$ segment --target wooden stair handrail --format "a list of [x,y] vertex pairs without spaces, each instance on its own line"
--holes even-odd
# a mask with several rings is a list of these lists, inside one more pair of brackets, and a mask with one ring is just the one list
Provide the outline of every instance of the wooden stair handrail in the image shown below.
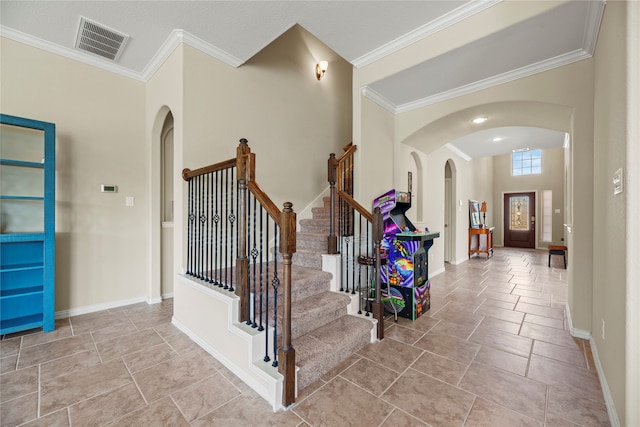
[[337,190],[338,196],[344,200],[349,206],[355,210],[361,215],[369,222],[373,222],[373,215],[347,193],[341,190]]
[[330,230],[327,242],[328,254],[338,254],[337,241],[337,237],[335,231],[335,221],[334,208],[337,197],[347,203],[348,207],[357,211],[370,222],[372,221],[372,214],[357,202],[344,186],[343,177],[344,168],[350,160],[348,167],[353,171],[353,155],[358,147],[351,142],[343,147],[343,152],[340,157],[336,157],[335,153],[331,153],[328,160],[328,180],[330,187],[330,207],[331,211],[330,220]]
[[230,168],[236,166],[237,158],[233,158],[221,162],[193,170],[191,170],[188,168],[183,169],[182,176],[183,180],[187,181],[194,177]]
[[256,181],[250,181],[247,183],[247,187],[277,225],[281,227],[281,212],[279,209],[263,190]]
[[353,145],[353,143],[348,143],[343,149],[344,152],[337,158],[338,162],[343,163],[346,158],[350,156],[356,151],[357,147],[357,146]]
[[291,273],[292,257],[296,250],[296,214],[293,210],[291,202],[285,202],[282,212],[274,203],[255,180],[255,154],[251,152],[246,139],[242,138],[236,150],[236,157],[194,170],[186,168],[182,170],[182,177],[186,182],[198,176],[235,167],[237,171],[237,181],[238,199],[237,214],[239,231],[238,238],[238,251],[236,261],[236,280],[237,286],[235,290],[240,300],[239,316],[238,321],[243,322],[247,320],[246,314],[250,303],[249,298],[249,287],[247,247],[247,190],[250,191],[274,222],[280,229],[279,250],[283,257],[283,276],[282,287],[283,298],[282,345],[278,350],[280,362],[278,366],[279,372],[284,376],[283,393],[283,406],[289,406],[295,402],[295,350],[292,345],[291,330]]

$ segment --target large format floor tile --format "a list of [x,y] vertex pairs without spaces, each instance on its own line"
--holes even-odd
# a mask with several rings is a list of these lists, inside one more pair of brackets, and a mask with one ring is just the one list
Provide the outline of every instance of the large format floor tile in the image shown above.
[[416,320],[385,318],[385,340],[367,346],[299,393],[295,406],[275,413],[269,405],[229,370],[171,324],[173,300],[151,305],[144,303],[57,320],[55,332],[28,331],[3,337],[0,341],[0,426],[8,426],[214,426],[369,427],[434,426],[543,427],[609,426],[609,420],[589,343],[570,336],[564,309],[567,299],[566,270],[547,266],[547,252],[496,248],[493,259],[477,257],[459,265],[446,265],[446,271],[431,279],[431,310]]

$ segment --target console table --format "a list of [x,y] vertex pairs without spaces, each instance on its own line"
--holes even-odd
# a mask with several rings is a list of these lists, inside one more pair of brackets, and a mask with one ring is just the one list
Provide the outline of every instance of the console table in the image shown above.
[[473,254],[480,254],[482,253],[487,254],[487,258],[493,257],[493,237],[494,227],[490,227],[488,228],[469,228],[468,241],[468,255],[470,259]]

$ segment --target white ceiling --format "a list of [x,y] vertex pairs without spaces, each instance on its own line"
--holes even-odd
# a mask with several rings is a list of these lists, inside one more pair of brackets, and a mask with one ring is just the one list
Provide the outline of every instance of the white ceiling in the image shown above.
[[[63,1],[1,0],[0,5],[0,30],[3,36],[83,61],[141,80],[149,78],[177,43],[188,43],[233,66],[239,66],[297,23],[358,69],[435,32],[493,6],[501,0],[393,1],[134,1]],[[557,8],[371,84],[363,91],[365,95],[393,113],[399,113],[576,61],[592,56],[604,6],[604,0],[576,0],[568,3],[558,2]],[[81,16],[131,36],[116,64],[74,48]],[[481,145],[494,136],[489,129],[451,142],[453,146],[472,157],[501,154],[495,145]],[[510,139],[533,146],[537,140],[560,147],[565,134],[533,131],[529,128],[494,128]]]
[[544,149],[562,147],[565,139],[565,133],[552,130],[532,127],[512,126],[498,127],[478,131],[455,140],[449,143],[470,158],[489,156],[495,156],[510,153],[514,150],[529,149]]

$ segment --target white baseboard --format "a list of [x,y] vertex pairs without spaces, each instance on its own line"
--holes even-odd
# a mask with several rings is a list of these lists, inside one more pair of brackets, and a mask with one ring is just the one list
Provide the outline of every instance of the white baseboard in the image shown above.
[[598,356],[597,347],[595,342],[593,338],[590,338],[590,344],[592,353],[603,393],[605,404],[606,405],[610,423],[612,427],[620,427],[620,423],[610,390],[607,383],[601,363]]
[[430,272],[429,273],[429,277],[430,279],[436,276],[445,272],[445,270],[444,265],[443,267],[434,271]]
[[239,297],[231,292],[222,291],[218,288],[205,286],[199,280],[184,276],[178,276],[174,286],[175,297],[172,324],[183,332],[224,365],[270,404],[274,412],[282,409],[283,377],[271,363],[263,363],[265,334],[272,334],[272,330],[261,333],[243,322],[238,322]]
[[576,328],[573,327],[572,318],[569,304],[567,303],[565,306],[569,331],[572,336],[577,338],[587,340],[591,340],[592,336],[590,331],[585,330]]
[[304,219],[312,219],[312,208],[317,207],[321,207],[324,205],[323,198],[326,196],[330,196],[330,188],[331,187],[327,186],[324,191],[321,192],[315,199],[311,201],[308,205],[298,212],[296,212],[296,216],[298,221],[297,226],[299,231],[299,220]]
[[106,310],[144,302],[150,303],[149,299],[145,297],[139,297],[125,300],[112,301],[107,303],[98,304],[59,311],[55,313],[55,319],[66,318]]
[[596,343],[590,331],[574,328],[572,322],[572,318],[570,310],[570,306],[567,303],[565,306],[569,330],[572,336],[580,339],[589,340],[591,349],[602,390],[611,426],[614,427],[620,427],[619,421],[611,393],[600,361],[598,355]]

